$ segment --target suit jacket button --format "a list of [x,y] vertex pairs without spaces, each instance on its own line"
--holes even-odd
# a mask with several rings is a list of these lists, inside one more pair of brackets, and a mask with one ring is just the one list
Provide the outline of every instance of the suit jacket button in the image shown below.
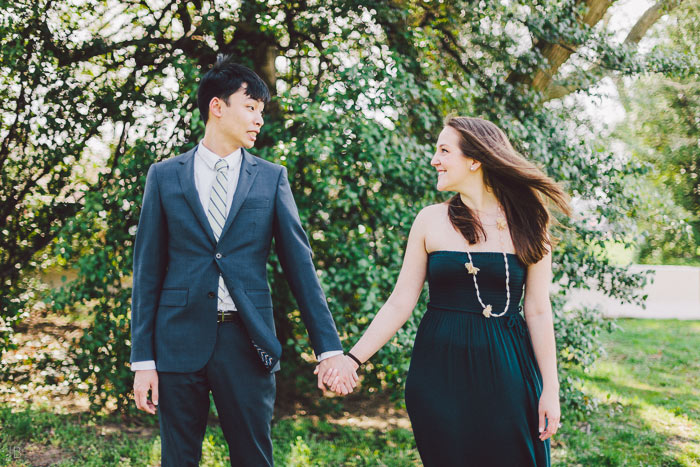
[[222,254],[220,253],[216,253],[215,257],[218,259],[221,259],[222,258]]
[[208,296],[209,298],[213,298],[215,297],[215,293],[211,291],[209,293],[208,291]]

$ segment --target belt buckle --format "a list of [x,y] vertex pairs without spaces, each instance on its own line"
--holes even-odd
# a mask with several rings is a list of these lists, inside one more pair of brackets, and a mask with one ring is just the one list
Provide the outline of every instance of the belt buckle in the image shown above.
[[225,311],[223,310],[216,310],[218,311],[219,319],[218,321],[221,323],[225,322],[224,321],[224,317]]

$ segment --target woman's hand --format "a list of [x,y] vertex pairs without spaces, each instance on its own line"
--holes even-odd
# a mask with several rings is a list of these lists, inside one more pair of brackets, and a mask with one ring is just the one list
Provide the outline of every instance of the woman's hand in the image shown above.
[[356,372],[359,366],[355,361],[346,355],[332,357],[342,361],[339,366],[343,367],[351,372],[352,377],[348,382],[341,378],[339,370],[336,368],[329,369],[323,373],[320,364],[314,369],[314,374],[319,375],[319,388],[326,387],[338,395],[346,395],[352,392],[359,379]]
[[544,388],[540,397],[538,410],[539,418],[539,426],[540,440],[544,441],[554,435],[560,426],[561,413],[558,393],[558,389],[550,389]]

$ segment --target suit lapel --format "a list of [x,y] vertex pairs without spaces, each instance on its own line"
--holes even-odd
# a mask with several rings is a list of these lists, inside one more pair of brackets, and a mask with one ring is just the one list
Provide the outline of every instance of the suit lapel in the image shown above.
[[242,156],[240,172],[236,190],[234,194],[231,206],[221,233],[220,238],[224,236],[241,207],[251,188],[258,171],[257,163],[253,157],[245,149],[241,148]]
[[181,188],[187,201],[195,216],[209,238],[212,244],[216,244],[215,237],[200,201],[194,178],[194,162],[197,145],[194,148],[187,152],[181,160],[177,172]]

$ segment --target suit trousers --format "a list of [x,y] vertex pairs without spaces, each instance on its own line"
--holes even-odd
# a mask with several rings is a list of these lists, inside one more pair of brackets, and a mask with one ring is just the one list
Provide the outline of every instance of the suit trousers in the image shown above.
[[159,372],[159,404],[158,409],[161,437],[162,467],[181,467],[198,466],[201,459],[203,442],[210,405],[209,392],[212,392],[223,433],[228,444],[232,466],[273,466],[271,426],[275,396],[275,375],[265,370],[252,346],[249,337],[240,321],[218,323],[217,339],[213,353],[204,368],[192,373],[179,373]]

